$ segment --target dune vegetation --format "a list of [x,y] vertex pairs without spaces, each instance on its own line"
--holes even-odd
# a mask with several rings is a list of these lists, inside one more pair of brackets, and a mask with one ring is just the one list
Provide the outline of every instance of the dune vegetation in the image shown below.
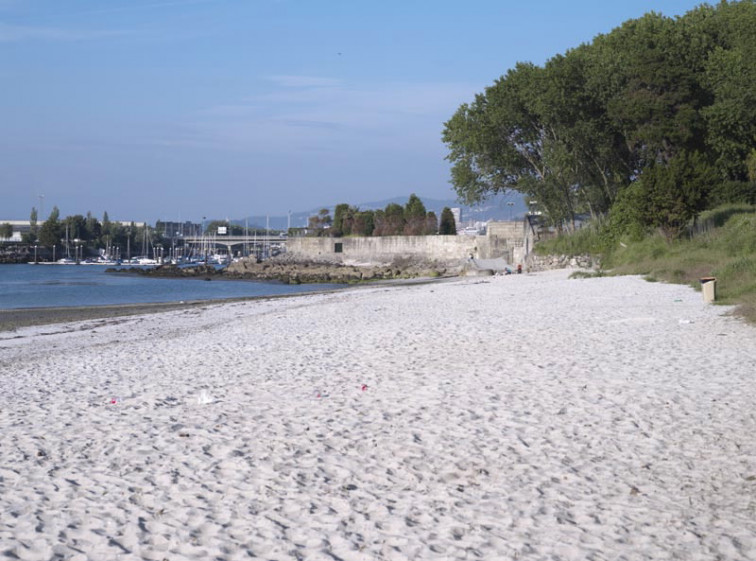
[[732,204],[702,212],[697,219],[689,224],[684,234],[672,240],[659,232],[615,239],[604,225],[594,222],[572,233],[539,243],[535,250],[539,253],[552,253],[576,255],[586,253],[599,256],[603,267],[598,274],[634,274],[646,276],[647,280],[690,284],[698,288],[702,277],[712,276],[717,278],[717,303],[737,305],[736,312],[752,323],[756,323],[756,205]]

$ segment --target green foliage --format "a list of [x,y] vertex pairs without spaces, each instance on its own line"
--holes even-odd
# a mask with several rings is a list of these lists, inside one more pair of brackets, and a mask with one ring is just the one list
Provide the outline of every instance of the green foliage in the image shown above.
[[753,205],[743,204],[730,204],[728,205],[723,205],[713,209],[705,211],[700,215],[695,229],[694,234],[698,234],[705,233],[714,228],[720,228],[734,216],[743,214],[747,215],[753,213]]
[[375,229],[375,213],[372,211],[356,211],[351,218],[351,222],[349,230],[351,234],[359,236],[372,236]]
[[756,205],[726,205],[702,213],[696,225],[687,230],[687,235],[671,242],[660,233],[653,233],[638,241],[625,243],[604,254],[601,264],[615,274],[640,274],[652,279],[689,284],[699,288],[699,278],[712,275],[717,278],[718,302],[739,305],[739,311],[751,321],[756,322]]
[[112,234],[112,224],[109,218],[107,211],[103,212],[103,217],[101,225],[101,231],[103,236],[107,235]]
[[311,217],[310,222],[311,235],[329,235],[333,237],[351,236],[431,235],[436,233],[438,229],[438,221],[434,212],[427,212],[420,198],[413,193],[404,206],[394,203],[387,204],[386,209],[361,211],[359,208],[345,204],[336,205],[332,225],[328,230],[321,225],[322,215],[325,209],[320,211],[320,217]]
[[38,235],[38,213],[37,208],[33,207],[30,214],[30,228],[29,232],[22,234],[22,241],[27,244],[36,242]]
[[454,215],[449,207],[444,207],[441,214],[439,230],[439,235],[457,235],[457,230]]
[[622,241],[637,241],[643,238],[649,230],[648,226],[643,222],[642,209],[644,204],[643,195],[640,184],[636,182],[625,189],[620,193],[610,211],[606,226],[601,233],[604,248],[612,248]]
[[419,197],[413,193],[410,196],[404,208],[404,212],[406,219],[417,217],[424,218],[427,212],[425,207]]
[[707,100],[707,93],[700,84],[697,73],[703,66],[702,51],[690,48],[692,31],[682,22],[651,12],[638,19],[628,21],[605,37],[606,53],[621,60],[622,64],[615,68],[611,77],[618,86],[606,101],[607,117],[617,130],[621,131],[637,162],[643,166],[653,162],[667,163],[680,151],[701,149],[703,142],[703,119],[698,110]]
[[63,222],[64,228],[68,228],[69,236],[70,239],[76,239],[84,241],[88,241],[86,237],[86,219],[81,215],[73,215],[65,218]]
[[601,235],[601,230],[597,227],[595,223],[591,223],[568,234],[564,234],[537,244],[535,249],[536,253],[543,255],[548,254],[570,255],[570,256],[590,254],[597,255],[604,253],[604,240]]
[[[706,140],[717,156],[718,167],[726,178],[736,180],[748,180],[748,156],[753,153],[756,141],[756,45],[756,4],[752,1],[723,2],[712,12],[706,29],[714,39],[714,46],[705,62],[702,78],[702,82],[712,94],[712,103],[702,111],[708,128]],[[756,177],[749,177],[753,182]]]
[[421,200],[413,193],[410,197],[404,208],[404,220],[405,224],[403,232],[406,235],[421,235],[425,234],[427,224],[426,219],[427,212],[425,207]]
[[404,214],[404,208],[400,205],[396,203],[389,203],[384,210],[384,223],[381,235],[401,235],[404,231],[406,220]]
[[86,223],[85,227],[86,233],[86,239],[91,240],[98,240],[102,234],[102,228],[100,222],[95,218],[93,216],[91,212],[88,212],[86,216]]
[[748,181],[729,180],[714,184],[709,195],[709,205],[714,207],[732,203],[737,203],[756,204],[756,180]]
[[429,235],[433,235],[438,233],[439,227],[439,221],[437,216],[433,211],[429,211],[426,216],[425,227],[424,234]]
[[59,211],[57,207],[54,207],[49,217],[42,225],[39,230],[39,243],[44,246],[48,247],[52,247],[61,243],[62,233],[64,226],[59,220]]
[[13,226],[9,223],[0,224],[0,238],[5,239],[10,239],[13,235]]
[[659,228],[668,239],[675,239],[683,232],[690,220],[697,216],[705,207],[708,192],[717,179],[714,169],[708,165],[701,153],[683,152],[671,158],[667,165],[653,164],[646,169],[637,184],[639,191],[636,201],[639,206],[639,218],[641,223],[653,227]]
[[333,224],[330,235],[336,237],[353,235],[360,236],[369,236],[373,235],[375,228],[375,211],[360,211],[359,208],[351,206],[347,204],[338,204],[335,209]]
[[512,189],[537,199],[547,224],[561,229],[573,230],[577,213],[589,213],[593,218],[610,216],[604,243],[611,245],[624,238],[637,239],[651,229],[658,229],[670,240],[684,233],[686,225],[704,209],[727,202],[754,202],[756,174],[756,1],[741,0],[701,6],[674,20],[654,12],[630,21],[582,46],[551,58],[541,67],[520,62],[469,103],[462,105],[445,125],[442,138],[448,149],[452,183],[462,201],[477,202],[492,194]]
[[756,149],[752,149],[746,159],[746,163],[747,173],[748,178],[752,183],[756,182]]
[[349,214],[355,212],[354,208],[347,204],[340,204],[335,207],[333,220],[332,233],[333,237],[338,237],[352,233],[345,229],[344,223]]
[[600,253],[603,271],[612,274],[629,274],[642,275],[650,282],[662,281],[688,284],[698,288],[700,278],[710,276],[717,277],[718,300],[723,303],[738,305],[739,312],[751,321],[756,323],[756,205],[731,204],[702,212],[696,222],[690,222],[683,236],[671,241],[658,230],[632,239],[626,236],[612,245],[607,244],[605,232],[610,223],[593,223],[572,234],[566,234],[537,245],[537,253],[555,253],[573,255],[588,253]]

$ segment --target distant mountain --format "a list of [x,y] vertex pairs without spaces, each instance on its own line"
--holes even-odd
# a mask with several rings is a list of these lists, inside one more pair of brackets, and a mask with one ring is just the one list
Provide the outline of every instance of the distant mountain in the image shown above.
[[[434,199],[420,197],[427,210],[435,212],[439,217],[444,207],[461,208],[461,220],[463,224],[493,220],[508,220],[522,217],[527,211],[527,205],[523,195],[514,192],[495,196],[476,206],[464,206],[454,199]],[[242,225],[246,223],[251,227],[265,228],[267,223],[273,230],[285,230],[288,226],[295,227],[305,227],[310,217],[316,215],[323,208],[327,208],[332,216],[335,206],[322,206],[306,211],[293,212],[289,215],[279,216],[251,216],[230,221],[233,223]],[[394,203],[404,206],[410,197],[406,196],[352,205],[362,210],[376,210],[383,209],[389,204]]]

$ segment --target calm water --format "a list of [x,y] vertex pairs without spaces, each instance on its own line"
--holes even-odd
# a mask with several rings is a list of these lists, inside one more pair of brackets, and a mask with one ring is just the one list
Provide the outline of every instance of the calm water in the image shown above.
[[189,300],[218,300],[238,297],[261,296],[301,293],[342,287],[334,284],[300,285],[289,285],[267,282],[188,279],[171,279],[149,278],[113,273],[104,273],[107,267],[94,265],[46,265],[15,264],[0,266],[0,309],[9,309],[33,307],[57,307],[166,302]]

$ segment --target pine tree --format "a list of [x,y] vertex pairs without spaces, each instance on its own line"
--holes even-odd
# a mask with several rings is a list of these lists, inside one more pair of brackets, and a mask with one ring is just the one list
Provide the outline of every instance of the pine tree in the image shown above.
[[441,216],[439,232],[440,235],[456,235],[456,225],[453,213],[449,207],[445,207],[442,211]]

